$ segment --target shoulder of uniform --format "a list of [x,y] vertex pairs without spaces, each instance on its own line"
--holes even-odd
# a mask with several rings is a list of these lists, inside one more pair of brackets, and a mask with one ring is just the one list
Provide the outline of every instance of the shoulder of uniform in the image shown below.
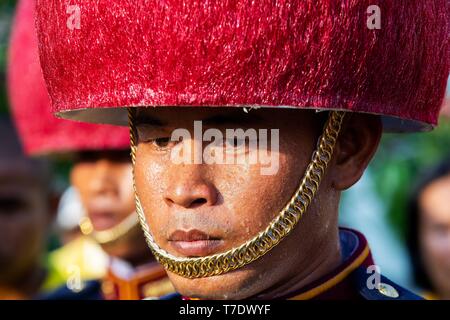
[[[182,300],[182,296],[178,293],[176,292],[172,292],[174,293],[167,294],[162,296],[157,299],[159,300]],[[150,299],[146,298],[148,299],[143,299],[146,300],[152,300],[154,299]]]
[[380,274],[376,274],[373,272],[368,272],[366,267],[358,267],[353,273],[355,282],[359,293],[362,298],[366,300],[423,300],[423,298],[395,283],[386,277]]

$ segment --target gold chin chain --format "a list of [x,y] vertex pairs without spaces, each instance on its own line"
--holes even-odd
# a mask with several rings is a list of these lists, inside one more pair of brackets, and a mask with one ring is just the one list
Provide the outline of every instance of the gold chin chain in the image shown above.
[[[237,247],[222,253],[216,254],[210,256],[190,258],[173,256],[159,247],[154,240],[151,234],[138,196],[134,179],[135,198],[138,216],[147,242],[156,259],[163,265],[166,270],[186,278],[200,278],[223,274],[242,267],[260,258],[281,242],[294,228],[307,209],[316,193],[323,175],[332,156],[333,151],[344,117],[344,112],[338,111],[331,111],[323,132],[319,138],[316,149],[312,155],[312,159],[307,168],[299,186],[288,203],[266,229],[248,241]],[[130,107],[128,111],[129,116],[131,152],[132,162],[134,168],[137,148],[134,114]]]
[[134,212],[131,214],[118,224],[115,226],[109,229],[99,231],[95,231],[92,224],[91,220],[86,216],[81,219],[79,225],[81,232],[85,235],[91,236],[97,243],[102,244],[108,244],[113,242],[117,240],[122,237],[129,232],[136,226],[137,226],[140,221],[137,216]]

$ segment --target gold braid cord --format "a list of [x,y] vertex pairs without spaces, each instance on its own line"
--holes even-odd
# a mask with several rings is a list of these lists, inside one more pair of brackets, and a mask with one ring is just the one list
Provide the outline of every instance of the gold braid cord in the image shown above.
[[[258,234],[253,238],[238,247],[229,250],[225,252],[209,256],[190,258],[173,256],[159,247],[154,240],[150,232],[134,183],[137,212],[147,242],[154,255],[166,270],[187,278],[200,278],[223,274],[242,267],[258,259],[267,253],[284,239],[294,228],[307,209],[318,189],[321,179],[332,156],[333,151],[344,117],[344,112],[336,111],[331,111],[323,132],[319,140],[315,151],[298,188],[288,203],[266,229]],[[137,147],[136,132],[134,125],[134,112],[129,108],[129,115],[132,163],[134,168]]]
[[79,225],[81,231],[84,235],[91,236],[97,243],[102,244],[108,244],[113,242],[117,240],[125,235],[135,228],[136,228],[139,223],[139,221],[136,213],[134,212],[131,214],[121,222],[115,226],[109,229],[99,231],[95,231],[92,224],[91,220],[86,216],[81,219]]

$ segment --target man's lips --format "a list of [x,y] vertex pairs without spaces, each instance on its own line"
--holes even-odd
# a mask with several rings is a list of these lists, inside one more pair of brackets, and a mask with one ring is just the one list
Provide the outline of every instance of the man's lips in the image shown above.
[[113,227],[117,224],[116,216],[110,211],[90,211],[88,215],[92,223],[95,230],[98,231],[109,229]]
[[222,245],[223,241],[216,237],[211,236],[201,231],[194,229],[187,231],[177,230],[170,235],[168,240],[171,247],[177,251],[180,255],[191,257],[196,256],[198,257],[211,255]]

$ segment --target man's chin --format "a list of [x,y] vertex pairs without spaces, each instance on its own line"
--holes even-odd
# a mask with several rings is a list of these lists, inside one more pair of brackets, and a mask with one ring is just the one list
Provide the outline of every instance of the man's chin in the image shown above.
[[168,275],[177,292],[184,297],[207,300],[241,300],[252,296],[258,293],[255,279],[256,271],[249,268],[243,267],[243,268],[220,275],[201,278],[188,279],[168,271]]

